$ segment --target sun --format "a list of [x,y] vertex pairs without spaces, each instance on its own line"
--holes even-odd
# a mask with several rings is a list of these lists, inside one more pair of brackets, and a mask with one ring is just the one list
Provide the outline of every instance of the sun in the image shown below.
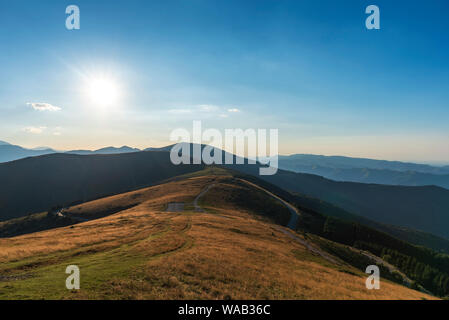
[[87,94],[92,103],[98,106],[103,107],[112,106],[118,103],[120,96],[120,88],[117,82],[112,78],[105,77],[101,76],[102,77],[92,77],[87,80]]

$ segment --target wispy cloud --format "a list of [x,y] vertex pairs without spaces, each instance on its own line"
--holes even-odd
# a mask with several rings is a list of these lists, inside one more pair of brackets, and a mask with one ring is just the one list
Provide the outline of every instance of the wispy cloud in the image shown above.
[[220,107],[215,105],[202,104],[204,105],[198,105],[200,106],[196,107],[202,111],[207,112],[214,112],[220,110]]
[[47,103],[30,102],[26,104],[30,106],[35,110],[42,111],[60,111],[61,109],[60,107]]
[[197,116],[202,115],[207,117],[216,116],[223,118],[228,118],[230,113],[237,113],[242,112],[236,108],[228,108],[215,105],[207,104],[202,104],[200,105],[192,106],[180,108],[169,109],[168,112],[172,114],[183,115],[189,114]]
[[182,109],[172,109],[168,110],[169,113],[176,114],[188,114],[193,112],[191,111],[193,110],[184,108]]
[[39,127],[35,127],[29,126],[31,127],[27,127],[23,128],[23,132],[24,131],[28,133],[35,134],[40,134],[44,131],[45,131],[47,127],[43,126]]

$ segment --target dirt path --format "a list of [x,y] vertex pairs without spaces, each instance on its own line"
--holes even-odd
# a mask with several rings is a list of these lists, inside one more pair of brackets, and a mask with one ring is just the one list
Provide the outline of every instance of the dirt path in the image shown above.
[[[292,239],[306,247],[306,249],[317,255],[318,255],[330,262],[336,264],[340,264],[338,261],[324,251],[296,235],[295,232],[299,217],[300,213],[295,207],[286,201],[276,195],[265,189],[255,184],[243,179],[237,179],[256,188],[266,193],[272,197],[280,202],[290,210],[291,216],[290,220],[287,226],[288,228],[293,230],[293,231],[283,228],[285,227],[277,226],[274,228],[283,233]],[[211,184],[202,190],[198,196],[194,199],[194,205],[195,211],[204,212],[204,210],[198,204],[199,199],[207,193],[215,184]]]
[[323,258],[330,262],[335,264],[340,265],[340,263],[330,255],[324,251],[317,247],[316,247],[305,240],[299,237],[290,230],[280,227],[277,226],[276,229],[285,234],[294,240],[298,242],[307,248],[311,252],[321,256]]
[[237,179],[256,188],[266,193],[272,197],[279,201],[290,211],[291,215],[289,222],[288,221],[287,227],[293,230],[296,230],[297,225],[299,216],[300,216],[300,212],[292,205],[286,201],[276,195],[265,189],[255,184],[243,179]]
[[299,217],[301,214],[295,207],[286,201],[276,195],[265,189],[257,185],[243,179],[239,179],[239,180],[263,191],[280,202],[290,210],[291,216],[290,220],[287,226],[290,230],[284,228],[280,226],[276,226],[276,229],[307,248],[311,252],[318,255],[332,263],[339,265],[340,263],[330,255],[324,251],[296,235],[295,232]]
[[203,208],[201,208],[198,204],[199,199],[207,193],[215,184],[210,184],[212,185],[209,185],[201,191],[198,195],[194,200],[193,204],[194,206],[194,210],[198,212],[205,212]]

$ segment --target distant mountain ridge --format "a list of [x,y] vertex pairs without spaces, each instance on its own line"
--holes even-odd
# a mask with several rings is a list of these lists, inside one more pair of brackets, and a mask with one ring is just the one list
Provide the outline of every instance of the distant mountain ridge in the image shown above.
[[116,154],[123,153],[140,152],[141,150],[136,148],[132,148],[127,146],[123,146],[118,148],[112,146],[103,148],[96,150],[81,150],[59,151],[46,147],[42,147],[34,148],[30,149],[15,145],[9,143],[4,141],[0,141],[0,163],[18,160],[25,158],[57,153],[62,153],[83,155],[100,154]]
[[335,156],[301,155],[293,155],[291,156],[279,156],[278,168],[299,173],[305,173],[319,175],[331,180],[340,181],[381,184],[390,185],[419,186],[434,185],[449,189],[449,166],[438,167],[422,164],[408,163],[402,162],[354,158]]
[[86,155],[95,154],[116,154],[125,153],[140,152],[141,150],[136,148],[132,148],[127,146],[123,146],[118,148],[114,147],[107,147],[96,150],[90,151],[92,150],[73,150],[65,152],[63,153],[72,154]]
[[145,151],[170,151],[171,149],[174,145],[168,145],[170,146],[158,147],[150,147],[143,150]]
[[341,156],[328,156],[308,154],[296,154],[287,156],[280,155],[279,160],[285,166],[289,166],[291,170],[295,166],[316,166],[335,169],[350,169],[355,168],[364,169],[362,168],[371,169],[401,171],[403,172],[410,171],[433,174],[449,174],[449,166],[433,166],[425,164],[421,164],[397,161],[379,160],[364,158],[357,158]]
[[28,149],[18,146],[5,143],[0,145],[0,162],[7,162],[16,160],[28,157],[32,157],[37,156],[48,154],[55,153],[55,151],[51,149],[36,150]]
[[293,164],[285,163],[281,159],[279,163],[279,168],[300,173],[305,173],[319,175],[331,180],[351,182],[370,183],[390,185],[419,186],[434,185],[449,189],[449,174],[433,174],[414,171],[397,171],[386,169],[352,168],[347,169],[323,167],[323,166]]
[[[340,169],[351,169],[355,168],[364,169],[374,169],[400,171],[413,171],[417,172],[444,175],[449,173],[449,165],[443,166],[433,166],[425,164],[421,164],[397,161],[379,160],[364,158],[357,158],[342,156],[328,156],[308,154],[295,154],[293,155],[278,155],[279,159],[288,170],[294,170],[295,166],[299,166],[302,168],[309,166],[316,166],[325,168]],[[158,147],[151,147],[144,149],[133,148],[128,146],[116,147],[110,146],[95,150],[89,150],[85,149],[64,151],[57,151],[48,147],[42,147],[30,149],[15,145],[24,150],[39,151],[45,151],[53,153],[86,154],[109,154],[134,152],[145,151],[170,151],[173,145]],[[0,146],[11,145],[10,143],[0,140]],[[0,150],[0,157],[3,155]]]

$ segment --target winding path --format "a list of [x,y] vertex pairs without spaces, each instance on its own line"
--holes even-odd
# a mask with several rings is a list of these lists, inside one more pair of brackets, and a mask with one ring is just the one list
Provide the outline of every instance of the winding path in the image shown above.
[[[237,179],[242,182],[243,182],[268,194],[268,195],[282,203],[286,207],[287,207],[291,214],[290,220],[287,226],[290,230],[284,228],[280,226],[274,226],[277,230],[283,233],[292,239],[306,247],[306,249],[313,253],[318,255],[332,263],[337,264],[341,264],[331,256],[319,248],[311,244],[305,240],[297,236],[295,233],[300,213],[294,206],[289,203],[278,196],[267,190],[255,184],[243,179]],[[193,202],[195,211],[202,212],[206,212],[198,204],[199,199],[207,193],[215,184],[211,184],[204,188],[198,195]]]
[[280,202],[289,210],[291,214],[290,219],[287,225],[287,227],[293,230],[296,230],[297,225],[300,214],[300,212],[292,205],[286,201],[269,191],[255,184],[243,179],[238,179],[266,193]]
[[280,226],[276,226],[277,230],[283,233],[292,239],[306,247],[311,252],[318,255],[332,263],[339,265],[340,263],[330,255],[324,251],[308,242],[300,237],[296,233],[296,229],[299,217],[301,214],[295,207],[286,201],[269,191],[255,184],[243,179],[239,179],[239,180],[263,191],[272,197],[279,201],[288,208],[291,214],[290,220],[287,226],[290,230],[284,228]]
[[196,198],[195,198],[193,203],[195,211],[200,212],[205,212],[203,208],[201,208],[198,204],[199,199],[207,193],[215,184],[210,184],[212,185],[209,185],[200,192]]

